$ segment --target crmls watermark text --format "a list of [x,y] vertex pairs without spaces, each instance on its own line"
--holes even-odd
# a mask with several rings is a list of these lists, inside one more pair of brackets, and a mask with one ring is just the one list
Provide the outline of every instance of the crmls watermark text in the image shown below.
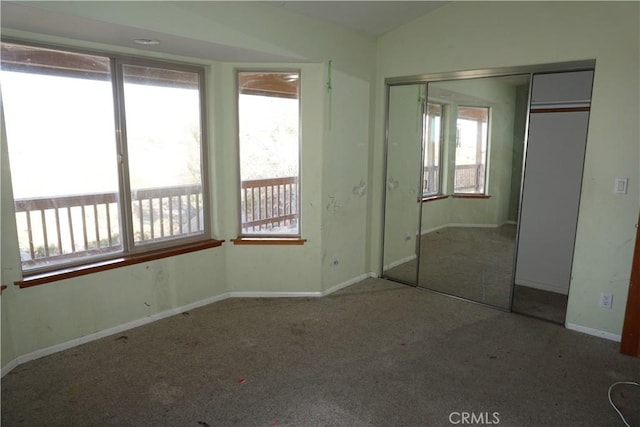
[[449,423],[456,425],[496,425],[500,423],[500,414],[497,412],[482,412],[478,413],[474,412],[451,412],[449,415]]

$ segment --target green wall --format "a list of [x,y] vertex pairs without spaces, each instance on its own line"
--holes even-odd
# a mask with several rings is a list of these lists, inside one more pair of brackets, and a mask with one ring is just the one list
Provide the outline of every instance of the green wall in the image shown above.
[[[161,33],[168,33],[193,40],[223,45],[255,59],[251,62],[232,62],[156,53],[102,44],[94,40],[82,41],[3,28],[3,35],[21,39],[199,63],[207,67],[210,185],[212,189],[212,221],[215,238],[227,240],[221,247],[24,289],[11,285],[20,272],[10,190],[10,175],[3,162],[2,198],[2,281],[10,286],[2,295],[2,368],[49,350],[62,348],[93,334],[100,334],[169,314],[179,308],[213,301],[230,296],[255,295],[319,295],[368,275],[369,220],[368,216],[371,118],[373,113],[376,39],[361,33],[266,5],[219,2],[120,2],[40,2],[32,4],[53,12]],[[229,240],[237,236],[239,180],[237,166],[237,136],[235,106],[235,69],[239,67],[297,68],[301,70],[301,193],[302,237],[308,241],[303,246],[259,246],[233,245]],[[330,77],[333,89],[329,97],[327,82]]]
[[[567,317],[567,326],[611,337],[620,336],[624,316],[639,203],[639,96],[640,11],[638,2],[452,2],[380,38],[378,50],[378,86],[382,86],[386,77],[592,59],[596,62],[590,121]],[[382,97],[378,96],[376,102],[376,129],[374,145],[374,182],[381,182],[379,167],[382,163],[383,120],[384,108]],[[629,195],[613,195],[614,178],[629,177]],[[597,307],[601,292],[612,292],[615,298],[612,310]],[[379,258],[375,241],[372,247],[372,259]],[[377,215],[373,218],[374,228],[381,218]],[[372,205],[380,206],[380,200],[375,200]]]
[[[19,278],[14,266],[19,265],[19,251],[17,238],[13,239],[7,238],[7,230],[16,230],[15,217],[13,213],[13,195],[10,178],[10,168],[7,149],[3,107],[0,101],[0,222],[1,228],[0,237],[0,283],[4,284]],[[10,300],[8,294],[12,291],[8,290],[2,292],[0,299],[0,331],[1,335],[0,354],[1,366],[3,367],[16,357],[16,352],[9,320]]]
[[513,171],[518,171],[519,176],[512,176],[508,218],[509,221],[516,221],[519,217],[519,209],[524,149],[524,145],[526,130],[528,105],[529,83],[516,87],[516,99],[514,123],[512,168]]

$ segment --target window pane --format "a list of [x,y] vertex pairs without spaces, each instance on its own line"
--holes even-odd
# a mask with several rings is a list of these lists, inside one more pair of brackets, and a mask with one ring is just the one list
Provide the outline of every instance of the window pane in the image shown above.
[[241,190],[241,235],[280,235],[284,236],[299,235],[299,188],[298,181],[299,167],[299,73],[291,72],[239,72],[238,77],[239,96],[238,101]]
[[144,244],[203,234],[204,228],[201,133],[200,90],[198,73],[140,66],[125,65],[123,69],[124,79],[124,97],[130,186],[131,192],[133,237],[135,244]]
[[442,105],[436,104],[428,104],[427,109],[425,133],[424,171],[423,196],[431,196],[440,194],[440,165],[441,151]]
[[2,43],[2,69],[0,76],[16,213],[17,229],[22,262],[25,270],[81,260],[122,250],[119,210],[118,184],[112,84],[109,58],[10,44]]
[[489,109],[482,107],[458,107],[455,165],[454,193],[485,194],[485,176],[487,148],[487,138]]

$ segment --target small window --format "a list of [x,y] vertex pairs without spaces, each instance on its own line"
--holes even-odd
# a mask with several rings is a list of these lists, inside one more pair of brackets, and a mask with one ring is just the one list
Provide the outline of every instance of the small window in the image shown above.
[[300,72],[291,72],[240,71],[237,76],[238,85],[239,158],[240,162],[240,235],[247,237],[295,237],[300,235],[299,196],[299,95]]
[[486,194],[486,168],[489,112],[489,108],[483,107],[458,107],[455,159],[454,193],[465,194]]
[[423,197],[429,197],[441,194],[441,171],[440,166],[441,158],[443,111],[443,105],[428,103],[427,108],[425,132],[424,164],[423,187]]
[[[24,273],[35,273],[88,263],[207,238],[206,215],[203,185],[204,145],[201,105],[203,70],[198,67],[189,67],[139,60],[144,66],[133,65],[118,58],[2,42],[2,56],[0,77],[13,189],[19,248]],[[121,84],[113,77],[120,72],[123,77]]]

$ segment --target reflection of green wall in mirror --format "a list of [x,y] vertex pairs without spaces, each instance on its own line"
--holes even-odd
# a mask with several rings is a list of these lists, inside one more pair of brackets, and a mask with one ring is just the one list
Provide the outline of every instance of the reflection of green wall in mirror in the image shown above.
[[418,229],[419,213],[420,205],[417,198],[420,193],[419,176],[422,125],[421,110],[421,101],[424,91],[424,84],[393,86],[389,88],[388,146],[386,184],[385,218],[384,241],[384,266],[391,267],[415,257],[415,240]]
[[522,166],[524,157],[524,144],[526,128],[528,105],[529,84],[524,84],[516,87],[516,107],[514,121],[512,170],[513,172],[511,183],[511,188],[510,203],[508,217],[509,221],[517,221],[519,213],[520,194],[522,177]]
[[498,226],[516,219],[512,208],[518,204],[519,184],[521,173],[521,160],[514,162],[518,152],[522,155],[526,109],[526,95],[524,99],[524,110],[518,96],[519,92],[515,85],[500,78],[501,77],[437,82],[429,84],[429,97],[431,102],[446,103],[445,132],[444,145],[446,172],[444,194],[451,195],[453,186],[453,175],[454,161],[453,156],[445,153],[455,153],[455,113],[457,106],[487,106],[491,108],[490,119],[488,173],[488,198],[463,198],[451,197],[424,203],[422,218],[422,233],[453,225]]

